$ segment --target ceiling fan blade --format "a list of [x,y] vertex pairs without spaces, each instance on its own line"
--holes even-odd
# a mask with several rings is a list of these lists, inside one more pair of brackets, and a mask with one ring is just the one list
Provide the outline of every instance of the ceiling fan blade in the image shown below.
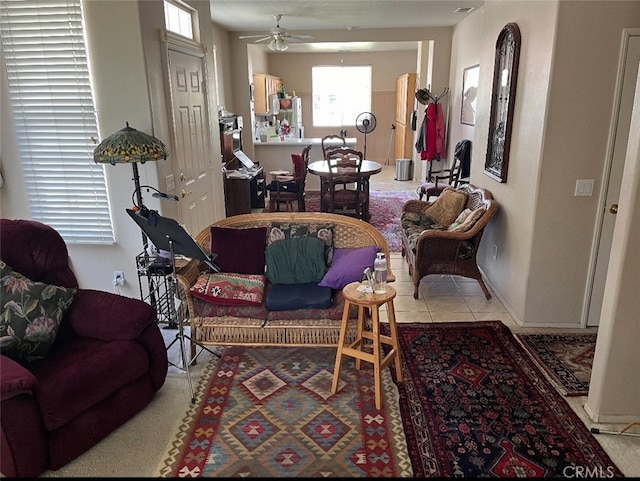
[[[268,34],[261,34],[257,35],[250,35],[240,36],[237,38],[241,39],[256,38],[258,38],[263,37]],[[270,36],[265,37],[268,38],[270,38]]]
[[308,39],[312,39],[316,37],[313,35],[299,34],[289,34],[288,33],[287,38],[299,40]]

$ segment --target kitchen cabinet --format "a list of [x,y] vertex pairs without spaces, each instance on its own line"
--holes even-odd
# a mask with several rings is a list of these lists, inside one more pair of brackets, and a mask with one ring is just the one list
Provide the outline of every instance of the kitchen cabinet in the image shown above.
[[271,111],[271,96],[277,94],[281,89],[283,82],[281,78],[267,74],[253,74],[254,96],[254,107],[256,114],[263,114]]
[[414,146],[414,132],[411,128],[411,118],[416,104],[415,94],[417,87],[417,75],[414,73],[407,73],[397,78],[396,89],[395,150],[394,148],[395,159],[412,159]]

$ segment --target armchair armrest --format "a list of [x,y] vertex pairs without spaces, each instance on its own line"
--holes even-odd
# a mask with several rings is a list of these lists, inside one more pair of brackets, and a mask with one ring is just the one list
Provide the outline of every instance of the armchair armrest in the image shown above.
[[15,396],[23,394],[35,395],[38,385],[36,378],[30,371],[20,364],[7,356],[0,355],[0,399],[4,401]]
[[422,212],[428,207],[432,204],[432,202],[420,200],[414,200],[410,200],[406,201],[403,207],[403,212]]
[[107,341],[118,340],[132,340],[137,338],[147,326],[156,323],[156,311],[148,304],[140,300],[108,292],[88,289],[79,289],[66,315],[76,333],[81,336]]

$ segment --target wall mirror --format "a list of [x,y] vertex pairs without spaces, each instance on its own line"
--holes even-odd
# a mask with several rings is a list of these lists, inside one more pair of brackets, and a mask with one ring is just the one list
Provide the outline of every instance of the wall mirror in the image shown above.
[[500,32],[496,44],[489,130],[487,153],[485,164],[485,174],[502,183],[506,182],[508,166],[513,115],[514,109],[521,39],[519,27],[514,23],[509,23]]

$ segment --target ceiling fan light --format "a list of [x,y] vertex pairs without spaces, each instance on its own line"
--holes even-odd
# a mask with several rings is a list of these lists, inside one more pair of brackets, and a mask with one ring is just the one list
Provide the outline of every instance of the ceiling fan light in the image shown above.
[[274,37],[267,45],[270,50],[277,52],[282,52],[287,50],[288,46],[286,42],[282,38],[278,36],[279,37]]

